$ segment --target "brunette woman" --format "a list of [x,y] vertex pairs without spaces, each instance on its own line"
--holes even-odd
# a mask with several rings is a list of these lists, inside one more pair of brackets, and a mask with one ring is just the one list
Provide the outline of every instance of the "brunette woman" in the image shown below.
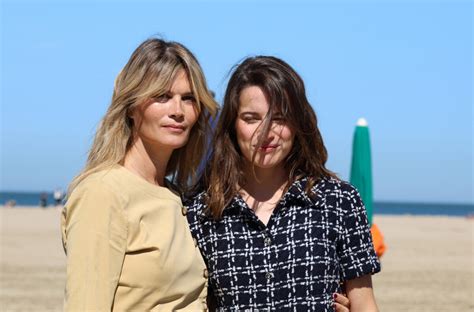
[[356,189],[338,178],[325,167],[327,152],[317,125],[316,115],[307,99],[302,79],[287,63],[275,57],[259,56],[245,59],[232,73],[225,95],[223,108],[215,133],[213,151],[201,185],[204,189],[189,202],[188,219],[194,236],[197,240],[209,270],[209,291],[214,295],[217,311],[324,311],[343,310],[342,306],[334,301],[334,293],[346,290],[352,311],[377,311],[370,276],[381,269],[373,248],[364,206]]

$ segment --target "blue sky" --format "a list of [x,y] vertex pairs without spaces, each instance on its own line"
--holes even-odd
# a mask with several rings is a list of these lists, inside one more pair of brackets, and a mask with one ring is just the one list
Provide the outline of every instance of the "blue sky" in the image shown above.
[[328,167],[345,179],[349,176],[353,130],[358,117],[364,117],[370,122],[375,200],[400,201],[473,203],[473,50],[473,3],[468,1],[173,1],[10,1],[3,0],[1,8],[1,190],[43,191],[66,186],[83,165],[97,125],[110,101],[114,79],[138,44],[152,35],[159,34],[166,39],[182,42],[195,53],[218,100],[222,99],[229,69],[245,56],[260,54],[276,55],[290,63],[305,80],[308,96],[319,117],[321,130],[329,153]]

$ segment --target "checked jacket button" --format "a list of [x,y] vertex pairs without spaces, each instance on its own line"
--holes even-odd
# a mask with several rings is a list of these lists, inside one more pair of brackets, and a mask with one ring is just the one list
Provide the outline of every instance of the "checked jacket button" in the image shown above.
[[268,281],[272,279],[274,275],[272,274],[274,273],[268,272],[265,274],[265,276],[267,280]]
[[270,237],[266,237],[264,240],[264,242],[266,246],[270,246],[272,242],[271,238]]

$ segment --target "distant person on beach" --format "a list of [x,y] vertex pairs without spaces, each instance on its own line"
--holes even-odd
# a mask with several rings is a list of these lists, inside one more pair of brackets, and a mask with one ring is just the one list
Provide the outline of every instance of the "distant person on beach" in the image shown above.
[[53,196],[55,201],[55,205],[57,206],[61,204],[64,196],[62,189],[58,188],[54,190]]
[[64,247],[67,254],[67,276],[65,302],[65,311],[202,311],[206,308],[207,280],[205,263],[191,235],[178,189],[183,191],[193,178],[205,149],[209,117],[216,114],[217,105],[209,91],[201,68],[193,54],[183,44],[156,39],[149,39],[142,43],[135,51],[116,79],[111,103],[97,131],[85,168],[72,182],[67,202],[63,211],[62,230]]
[[41,194],[40,192],[39,206],[43,208],[46,208],[48,204],[48,194],[46,192],[42,192]]
[[16,206],[16,200],[11,199],[11,200],[6,201],[5,206],[5,207],[10,208],[12,208]]
[[208,267],[209,292],[214,295],[216,308],[221,311],[348,311],[334,300],[343,297],[334,293],[345,290],[350,301],[351,311],[377,311],[370,275],[380,271],[380,265],[373,248],[365,208],[358,193],[354,187],[338,178],[325,167],[327,153],[317,123],[316,115],[307,99],[302,79],[287,63],[275,57],[259,56],[245,59],[232,73],[225,94],[223,108],[215,131],[212,153],[197,195],[188,204],[188,221]]

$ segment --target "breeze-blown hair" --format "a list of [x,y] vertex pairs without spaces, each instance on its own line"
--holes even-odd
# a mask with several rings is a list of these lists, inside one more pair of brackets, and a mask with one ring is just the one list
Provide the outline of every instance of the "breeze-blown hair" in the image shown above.
[[185,70],[193,93],[196,99],[196,108],[199,113],[198,119],[191,130],[189,139],[186,145],[174,151],[167,166],[166,174],[172,176],[172,182],[181,189],[185,189],[189,182],[194,181],[197,168],[206,148],[206,138],[209,128],[209,118],[217,112],[217,105],[207,86],[203,72],[195,56],[185,47],[181,43],[165,41],[157,38],[151,38],[139,45],[133,53],[125,66],[118,75],[115,81],[111,103],[97,130],[85,167],[72,182],[69,188],[69,194],[83,180],[91,174],[123,162],[126,154],[133,142],[133,121],[129,116],[132,109],[148,100],[166,93],[180,70]]
[[[225,94],[223,106],[213,139],[213,151],[203,177],[204,186],[207,192],[206,199],[210,215],[217,220],[221,217],[224,209],[238,192],[240,187],[245,186],[244,163],[244,157],[241,152],[237,141],[235,125],[240,103],[240,96],[243,89],[250,86],[259,86],[269,102],[269,110],[261,126],[262,130],[260,135],[258,144],[262,144],[270,129],[273,114],[281,114],[287,124],[295,133],[293,147],[286,159],[285,164],[289,171],[288,186],[301,175],[309,176],[305,191],[312,197],[311,189],[320,178],[336,176],[325,167],[328,155],[322,137],[317,125],[317,117],[306,97],[304,84],[300,76],[285,62],[275,57],[267,56],[257,56],[248,58],[235,68],[230,78]],[[255,160],[255,152],[251,160]]]

